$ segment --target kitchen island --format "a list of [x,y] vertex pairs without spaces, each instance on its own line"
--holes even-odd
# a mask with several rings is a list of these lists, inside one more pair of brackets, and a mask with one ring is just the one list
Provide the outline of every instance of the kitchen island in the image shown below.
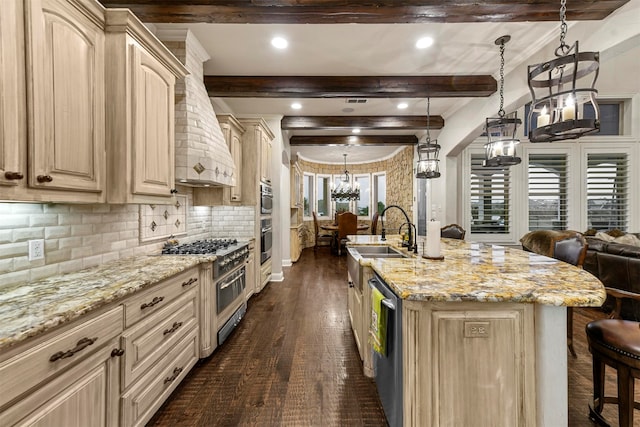
[[[567,426],[567,379],[566,306],[601,306],[606,296],[602,283],[586,271],[550,258],[512,248],[442,238],[443,261],[429,260],[414,255],[407,258],[364,258],[360,260],[365,279],[375,274],[401,299],[403,426]],[[379,236],[350,236],[350,245],[398,245],[400,237],[392,236],[383,242]],[[369,325],[371,306],[370,286],[362,286],[361,325]],[[363,356],[365,373],[372,373],[371,351],[367,344]]]

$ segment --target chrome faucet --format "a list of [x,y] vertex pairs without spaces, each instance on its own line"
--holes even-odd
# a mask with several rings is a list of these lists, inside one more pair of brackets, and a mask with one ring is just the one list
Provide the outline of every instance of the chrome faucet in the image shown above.
[[[408,231],[408,243],[401,242],[403,247],[408,247],[409,252],[410,251],[414,250],[414,254],[418,252],[416,241],[416,236],[417,234],[415,225],[411,222],[408,215],[405,210],[401,207],[397,205],[389,205],[384,209],[380,215],[381,223],[382,225],[381,240],[384,241],[386,240],[386,231],[384,225],[384,215],[387,210],[391,208],[396,208],[400,210],[403,214],[405,216],[406,222],[401,225],[398,232],[400,232],[400,230],[405,224],[409,224]],[[413,227],[414,232],[412,235],[412,228]]]

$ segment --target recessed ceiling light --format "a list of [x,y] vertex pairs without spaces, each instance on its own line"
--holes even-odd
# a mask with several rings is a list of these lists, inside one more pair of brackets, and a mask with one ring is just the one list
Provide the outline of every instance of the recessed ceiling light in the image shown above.
[[302,107],[301,103],[295,102],[291,104],[291,108],[297,110],[301,109]]
[[408,108],[408,104],[404,102],[400,103],[397,106],[398,109],[404,109]]
[[352,133],[357,134],[358,134],[362,131],[361,130],[360,128],[353,128],[352,131]]
[[358,141],[358,137],[356,136],[350,136],[348,140],[353,143]]
[[424,49],[431,46],[434,42],[433,38],[429,37],[424,37],[419,39],[416,43],[416,48],[420,49]]
[[271,41],[272,46],[273,46],[278,49],[284,49],[288,47],[288,41],[282,37],[274,37]]

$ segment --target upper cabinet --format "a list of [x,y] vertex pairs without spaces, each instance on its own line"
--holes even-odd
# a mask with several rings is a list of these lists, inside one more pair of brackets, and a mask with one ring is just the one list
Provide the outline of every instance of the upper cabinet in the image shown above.
[[261,137],[261,175],[260,180],[269,184],[273,183],[272,182],[272,173],[271,169],[272,153],[272,141],[274,137],[270,132],[262,132]]
[[[105,200],[104,24],[104,9],[97,3],[88,1],[34,0],[24,2],[8,0],[3,1],[0,28],[2,57],[0,90],[2,97],[2,114],[0,130],[0,197],[13,200],[100,202]],[[5,61],[15,57],[16,61]]]
[[263,118],[248,118],[246,119],[239,119],[239,121],[246,130],[243,137],[243,164],[242,168],[243,194],[243,204],[248,205],[259,205],[259,187],[260,181],[271,183],[271,170],[270,172],[272,140],[275,136]]
[[127,9],[108,9],[106,13],[107,53],[109,60],[106,65],[108,107],[107,112],[107,134],[109,183],[108,202],[113,203],[165,203],[174,193],[175,162],[174,157],[174,88],[176,78],[183,78],[188,71],[154,35]]
[[292,162],[290,168],[290,182],[291,192],[290,196],[291,208],[298,208],[302,207],[302,172],[297,162]]

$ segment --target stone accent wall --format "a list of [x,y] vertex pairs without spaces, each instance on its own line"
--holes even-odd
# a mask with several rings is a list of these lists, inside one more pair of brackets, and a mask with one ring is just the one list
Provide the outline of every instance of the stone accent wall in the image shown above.
[[[2,286],[31,281],[52,275],[74,271],[119,259],[142,254],[159,254],[165,239],[144,243],[140,243],[140,204],[118,205],[98,204],[88,205],[5,203],[0,203],[0,292]],[[193,207],[191,190],[187,188],[180,188],[180,194],[186,194],[188,202],[187,211],[187,237],[179,239],[181,243],[193,240],[211,237],[213,220],[211,207]],[[28,241],[34,239],[45,239],[45,259],[28,261]],[[163,205],[157,205],[156,209],[161,209]]]
[[235,185],[235,166],[209,98],[203,80],[203,62],[208,60],[209,56],[192,33],[186,32],[181,36],[184,40],[163,40],[163,42],[185,66],[190,74],[183,79],[176,82],[175,95],[175,113],[176,181],[180,179],[211,182],[227,185]]
[[[402,207],[413,222],[413,155],[414,149],[411,145],[402,150],[392,158],[375,162],[359,164],[347,164],[347,170],[352,174],[386,172],[386,205],[398,205]],[[304,173],[340,175],[344,172],[344,164],[320,164],[299,159],[298,164]],[[391,209],[385,215],[385,227],[390,234],[397,234],[398,227],[407,221],[398,209]],[[304,221],[305,227],[309,230],[308,237],[303,243],[303,247],[312,247],[315,243],[314,221]],[[331,222],[330,220],[319,220],[320,225]],[[381,224],[379,222],[376,233],[381,233]],[[370,224],[370,220],[364,221]]]

